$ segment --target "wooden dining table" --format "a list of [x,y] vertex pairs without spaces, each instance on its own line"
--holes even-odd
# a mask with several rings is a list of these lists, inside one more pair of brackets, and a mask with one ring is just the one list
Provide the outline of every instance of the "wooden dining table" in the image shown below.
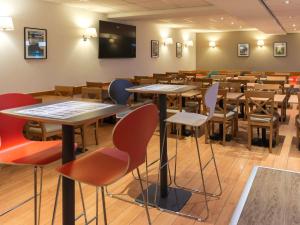
[[[52,101],[44,103],[22,107],[0,111],[0,113],[15,117],[32,121],[36,121],[46,123],[58,124],[62,125],[62,163],[64,164],[73,160],[76,158],[74,148],[75,144],[74,139],[74,127],[88,123],[97,119],[102,119],[116,114],[126,109],[128,107],[123,106],[81,101],[71,100],[63,100],[61,101]],[[62,198],[63,208],[62,206],[63,213],[62,224],[67,225],[75,225],[75,190],[74,181],[63,176],[62,189]]]
[[[181,189],[168,187],[168,171],[166,166],[168,159],[167,136],[165,132],[166,130],[167,106],[167,95],[171,95],[174,94],[179,96],[187,92],[197,89],[197,86],[189,85],[182,85],[160,84],[153,84],[151,85],[143,85],[131,87],[126,89],[128,91],[133,93],[150,94],[157,94],[159,101],[159,110],[160,114],[159,118],[160,126],[160,155],[161,165],[165,165],[160,168],[159,196],[158,195],[156,199],[156,184],[151,185],[148,189],[149,198],[148,200],[150,205],[156,206],[163,210],[171,212],[179,212],[185,205],[192,195],[192,193],[188,191]],[[137,199],[138,203],[143,201],[141,195]]]

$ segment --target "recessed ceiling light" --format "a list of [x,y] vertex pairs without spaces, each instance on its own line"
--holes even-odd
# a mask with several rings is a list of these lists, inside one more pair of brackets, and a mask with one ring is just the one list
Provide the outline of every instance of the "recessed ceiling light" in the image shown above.
[[222,20],[224,20],[224,17],[219,18]]
[[238,27],[241,29],[244,27],[240,26]]
[[292,16],[287,17],[290,19],[292,19]]
[[285,0],[285,4],[289,4],[291,2],[289,0]]
[[296,24],[291,25],[294,27],[296,27]]
[[231,25],[234,25],[234,22],[231,22]]

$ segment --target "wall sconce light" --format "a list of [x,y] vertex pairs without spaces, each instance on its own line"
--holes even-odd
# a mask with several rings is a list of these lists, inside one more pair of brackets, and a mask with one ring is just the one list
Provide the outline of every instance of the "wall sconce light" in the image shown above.
[[216,47],[216,42],[214,41],[209,41],[209,47],[214,48]]
[[89,27],[91,28],[86,28],[83,35],[83,40],[86,41],[88,40],[86,39],[95,38],[97,37],[97,32],[96,28]]
[[257,46],[262,47],[264,46],[264,40],[258,40],[257,42]]
[[0,31],[10,31],[14,30],[14,26],[13,22],[12,17],[4,16],[0,16]]
[[163,40],[165,41],[163,42],[164,46],[170,45],[173,44],[173,39],[170,37],[167,38]]
[[193,47],[194,45],[193,41],[191,40],[187,40],[189,41],[185,41],[184,45],[186,48],[189,47]]

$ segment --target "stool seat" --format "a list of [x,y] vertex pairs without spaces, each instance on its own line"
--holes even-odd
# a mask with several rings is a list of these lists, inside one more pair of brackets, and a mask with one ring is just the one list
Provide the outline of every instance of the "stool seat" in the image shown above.
[[121,151],[116,148],[106,148],[97,150],[79,159],[70,162],[56,169],[60,174],[64,176],[80,182],[99,187],[109,185],[113,183],[122,177],[127,173],[129,165],[129,155],[125,152]]
[[207,116],[200,114],[183,112],[179,112],[165,120],[167,121],[165,122],[179,124],[184,125],[196,127],[198,127],[206,123],[207,119]]
[[28,165],[43,166],[47,164],[51,163],[61,158],[61,152],[62,146],[61,141],[49,141],[45,142],[41,141],[29,141],[29,140],[13,146],[12,147],[2,148],[0,152],[0,163],[7,164],[19,164]]

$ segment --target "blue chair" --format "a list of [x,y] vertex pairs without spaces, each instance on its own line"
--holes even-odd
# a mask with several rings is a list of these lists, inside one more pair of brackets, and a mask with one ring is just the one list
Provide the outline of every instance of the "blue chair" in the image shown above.
[[109,86],[108,91],[109,96],[113,101],[116,104],[123,105],[127,105],[130,97],[133,94],[126,91],[126,89],[134,86],[134,84],[127,80],[118,79],[113,81],[112,81]]

